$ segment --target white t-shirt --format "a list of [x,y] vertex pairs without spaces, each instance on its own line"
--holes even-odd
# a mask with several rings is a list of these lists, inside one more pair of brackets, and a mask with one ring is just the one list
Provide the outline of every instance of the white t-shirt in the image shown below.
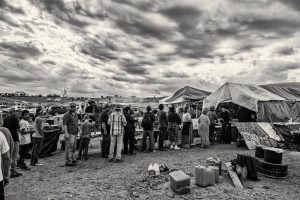
[[[23,145],[31,143],[30,133],[26,134],[23,135],[19,133],[20,145]],[[29,126],[30,126],[28,121],[23,119],[19,122],[20,130],[23,129],[25,129],[25,132],[29,131]]]
[[[0,151],[1,155],[9,151],[9,146],[3,133],[0,130]],[[2,170],[0,170],[0,181],[3,181],[3,177]],[[2,166],[2,156],[0,156],[0,166]]]
[[182,122],[191,122],[192,121],[190,113],[184,113],[182,117]]

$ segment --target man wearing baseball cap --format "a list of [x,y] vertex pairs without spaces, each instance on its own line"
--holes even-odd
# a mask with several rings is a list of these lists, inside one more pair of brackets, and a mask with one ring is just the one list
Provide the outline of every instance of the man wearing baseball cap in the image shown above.
[[69,111],[64,115],[63,120],[63,126],[65,141],[66,161],[66,166],[75,166],[77,161],[74,155],[76,147],[76,138],[78,134],[80,131],[80,129],[78,121],[79,121],[76,111],[76,104],[72,103],[71,102]]

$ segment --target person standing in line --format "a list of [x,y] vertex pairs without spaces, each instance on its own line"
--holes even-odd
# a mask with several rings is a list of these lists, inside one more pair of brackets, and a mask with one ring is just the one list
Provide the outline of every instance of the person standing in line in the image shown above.
[[9,146],[10,151],[9,149],[10,158],[12,158],[12,151],[14,148],[14,142],[10,132],[7,128],[3,127],[0,127],[0,133],[1,131],[4,135]]
[[212,107],[211,105],[210,110],[207,115],[208,115],[208,116],[210,120],[209,131],[209,135],[210,143],[213,144],[215,143],[215,135],[214,135],[216,123],[218,119],[215,111],[215,107],[213,105]]
[[190,148],[190,134],[191,136],[190,131],[192,129],[190,129],[192,125],[192,119],[190,113],[190,109],[187,105],[184,109],[184,113],[182,117],[182,121],[183,125],[182,130],[182,143],[183,147],[188,148]]
[[151,107],[149,106],[147,106],[146,111],[143,117],[141,126],[143,127],[143,134],[142,151],[146,152],[146,141],[148,135],[149,137],[150,142],[149,152],[154,152],[155,145],[154,138],[153,126],[155,119],[155,115],[151,112]]
[[110,146],[110,124],[109,126],[108,121],[110,113],[110,106],[106,105],[105,105],[103,109],[103,112],[101,116],[101,132],[103,136],[102,144],[101,146],[101,150],[102,158],[108,158]]
[[10,168],[11,173],[10,178],[14,178],[17,177],[22,176],[22,173],[21,173],[16,170],[17,166],[18,155],[19,149],[19,134],[18,132],[20,128],[19,125],[19,119],[18,121],[16,110],[13,108],[11,108],[10,111],[10,115],[5,118],[3,123],[3,127],[6,127],[10,132],[14,142],[14,147],[12,151],[12,155],[11,170]]
[[[109,155],[109,162],[113,162],[114,157],[114,153],[117,153],[116,154],[116,162],[122,162],[125,160],[122,160],[121,155],[122,146],[123,142],[124,128],[127,124],[126,118],[125,117],[121,112],[121,105],[116,105],[114,112],[110,115],[108,120],[108,124],[110,124],[110,129],[111,141]],[[117,143],[117,147],[116,152],[115,151],[115,146]]]
[[[133,112],[128,106],[124,108],[124,113],[127,123],[127,124],[125,127],[124,140],[123,138],[124,144],[124,154],[134,155],[136,153],[132,152],[134,151],[135,129],[135,120]],[[128,142],[129,144],[129,152],[128,149]]]
[[164,105],[162,104],[160,104],[158,108],[159,108],[158,115],[158,120],[159,136],[159,150],[162,151],[165,149],[163,147],[164,143],[164,142],[166,135],[168,123],[167,119],[167,115],[165,111],[164,110]]
[[24,161],[28,154],[29,149],[29,145],[31,142],[31,137],[29,131],[29,111],[27,110],[23,110],[21,114],[22,114],[22,118],[20,122],[19,121],[20,131],[19,139],[20,137],[19,152],[19,156],[18,165],[20,169],[26,170],[30,170],[30,168],[26,165],[25,161]]
[[64,115],[63,120],[63,126],[65,141],[66,149],[65,147],[66,157],[66,161],[65,165],[68,166],[76,166],[77,160],[75,160],[75,158],[74,154],[76,149],[76,145],[77,137],[78,133],[80,133],[80,129],[78,121],[79,120],[76,111],[76,106],[73,102],[72,104],[71,102],[69,111]]
[[96,128],[93,124],[89,122],[89,117],[90,116],[86,115],[84,117],[84,122],[81,127],[80,143],[78,156],[77,160],[81,160],[82,153],[83,151],[83,158],[84,160],[88,160],[88,149],[90,141],[91,133],[95,131],[96,129]]
[[31,166],[42,166],[43,164],[39,162],[38,163],[39,156],[41,151],[44,138],[44,135],[42,129],[42,122],[41,115],[43,114],[43,110],[41,108],[37,108],[36,111],[34,123],[34,133],[32,136],[32,142],[33,144],[31,158]]
[[204,109],[203,112],[199,118],[198,122],[199,124],[199,134],[201,137],[201,146],[202,148],[211,146],[210,145],[209,138],[209,130],[210,120],[208,116],[207,117],[208,110],[206,109]]
[[0,198],[1,200],[5,200],[4,187],[9,184],[9,168],[11,163],[10,162],[10,151],[9,146],[3,133],[1,131],[0,133],[0,151],[1,155],[0,160],[0,166],[2,166],[2,170],[0,170]]
[[230,144],[231,142],[231,124],[230,122],[231,120],[229,112],[226,108],[223,107],[222,110],[221,114],[220,112],[220,117],[221,117],[223,122],[222,125],[222,130],[223,140],[225,143],[226,144]]
[[181,120],[179,114],[175,112],[175,106],[174,108],[173,106],[169,108],[168,121],[168,129],[169,137],[171,144],[170,149],[173,150],[180,150],[180,148],[178,146],[178,139],[179,125],[181,124]]

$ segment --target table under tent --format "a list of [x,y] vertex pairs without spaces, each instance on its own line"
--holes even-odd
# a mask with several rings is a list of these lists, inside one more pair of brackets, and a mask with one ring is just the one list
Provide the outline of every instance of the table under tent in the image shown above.
[[[240,84],[227,82],[213,93],[203,100],[203,108],[209,108],[211,105],[216,107],[222,105],[224,102],[238,105],[238,107],[246,109],[257,114],[257,122],[235,122],[233,123],[238,129],[248,148],[252,149],[259,145],[263,145],[272,147],[276,147],[281,144],[285,143],[285,136],[275,127],[277,123],[283,123],[290,122],[296,123],[300,122],[300,88],[282,87],[266,85],[263,86],[246,84]],[[293,132],[293,134],[299,134],[299,129]]]
[[[165,111],[168,112],[168,107],[173,106],[178,110],[179,108],[183,108],[187,105],[189,105],[191,109],[190,111],[193,122],[193,126],[191,126],[190,135],[189,137],[191,141],[191,144],[197,144],[200,142],[200,138],[198,134],[198,119],[200,116],[201,111],[202,107],[202,102],[204,98],[205,98],[212,93],[211,92],[195,88],[189,86],[185,86],[177,91],[172,95],[165,98],[159,101],[160,105],[161,104],[167,105],[165,107]],[[179,139],[179,143],[181,143],[181,134],[180,132]]]
[[177,108],[186,106],[187,104],[191,106],[191,112],[192,118],[198,118],[201,111],[202,106],[202,102],[204,98],[205,98],[212,93],[204,90],[193,88],[194,87],[185,86],[177,91],[172,95],[165,98],[159,101],[160,104],[163,104],[167,106],[174,106]]

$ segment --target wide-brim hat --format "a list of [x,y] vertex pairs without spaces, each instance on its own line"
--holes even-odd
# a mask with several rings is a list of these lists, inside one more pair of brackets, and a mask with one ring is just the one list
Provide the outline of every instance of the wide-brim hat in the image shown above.
[[115,109],[116,109],[120,110],[122,108],[121,105],[117,104],[115,107]]

